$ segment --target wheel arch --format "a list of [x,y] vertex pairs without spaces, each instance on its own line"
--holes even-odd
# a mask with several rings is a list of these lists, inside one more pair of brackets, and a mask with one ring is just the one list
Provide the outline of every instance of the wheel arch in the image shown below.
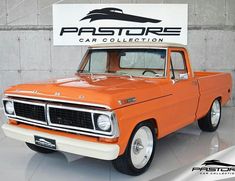
[[147,122],[151,122],[153,125],[155,130],[156,136],[157,139],[158,137],[158,127],[157,120],[154,118],[150,118],[145,120],[144,120],[138,123],[139,124],[140,123]]
[[217,96],[219,97],[216,97],[213,101],[217,99],[219,100],[222,105],[222,96]]
[[216,99],[218,99],[222,107],[222,95],[218,95],[220,96],[214,96],[211,98],[210,99],[210,103],[208,104],[207,105],[205,109],[205,112],[204,110],[202,115],[201,113],[200,116],[196,118],[199,119],[200,119],[206,115],[210,110],[213,103]]
[[131,127],[130,133],[128,135],[128,139],[125,134],[125,138],[126,138],[124,142],[120,143],[121,145],[120,153],[119,155],[123,154],[125,151],[129,141],[134,130],[138,125],[145,122],[149,122],[154,126],[156,137],[157,140],[158,138],[158,132],[159,134],[157,120],[154,118],[147,118],[145,119],[140,119],[139,121],[135,121],[135,125]]
[[211,108],[211,107],[215,100],[219,100],[221,107],[222,105],[222,96],[218,96],[216,97],[212,100],[211,105],[208,111],[209,112]]
[[[206,115],[199,119],[198,120],[198,125],[199,127],[202,131],[211,132],[215,131],[218,127],[220,122],[221,116],[221,99],[222,97],[220,96],[218,96],[214,98],[212,102],[211,100],[211,105]],[[213,119],[212,121],[213,115],[217,114],[216,112],[212,112],[214,108],[213,109],[214,103],[216,100],[220,106],[220,110],[219,117],[215,118],[214,117],[214,121]]]

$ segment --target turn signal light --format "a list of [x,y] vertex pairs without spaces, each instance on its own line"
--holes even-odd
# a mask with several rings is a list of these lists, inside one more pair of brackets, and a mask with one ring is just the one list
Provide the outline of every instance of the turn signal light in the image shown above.
[[18,125],[20,123],[16,122],[18,121],[12,120],[7,121],[10,123],[8,124]]
[[102,142],[110,143],[114,143],[118,141],[118,138],[99,138],[99,141]]

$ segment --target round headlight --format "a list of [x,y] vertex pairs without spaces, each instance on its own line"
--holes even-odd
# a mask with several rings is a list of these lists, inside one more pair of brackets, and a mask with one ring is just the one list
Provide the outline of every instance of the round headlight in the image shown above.
[[7,113],[9,114],[13,114],[14,112],[14,107],[12,102],[9,101],[5,103],[5,108]]
[[100,115],[97,120],[97,125],[99,128],[100,129],[104,131],[105,131],[109,130],[111,126],[111,122],[109,117],[105,115]]

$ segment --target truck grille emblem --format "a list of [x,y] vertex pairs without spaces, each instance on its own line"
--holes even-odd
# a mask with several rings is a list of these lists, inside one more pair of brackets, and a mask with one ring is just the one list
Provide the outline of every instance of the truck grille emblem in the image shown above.
[[60,96],[62,94],[59,92],[55,92],[54,96],[55,95],[56,96]]

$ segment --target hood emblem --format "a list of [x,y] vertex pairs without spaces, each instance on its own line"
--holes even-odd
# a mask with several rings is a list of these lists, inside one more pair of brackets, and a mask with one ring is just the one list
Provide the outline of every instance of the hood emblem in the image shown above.
[[118,100],[118,103],[121,105],[123,105],[131,103],[136,102],[136,98],[135,97],[131,97],[131,98],[124,99],[122,100]]
[[32,93],[36,93],[35,94],[39,92],[37,90],[33,90]]
[[54,96],[55,95],[56,96],[60,96],[62,94],[59,92],[55,92]]

